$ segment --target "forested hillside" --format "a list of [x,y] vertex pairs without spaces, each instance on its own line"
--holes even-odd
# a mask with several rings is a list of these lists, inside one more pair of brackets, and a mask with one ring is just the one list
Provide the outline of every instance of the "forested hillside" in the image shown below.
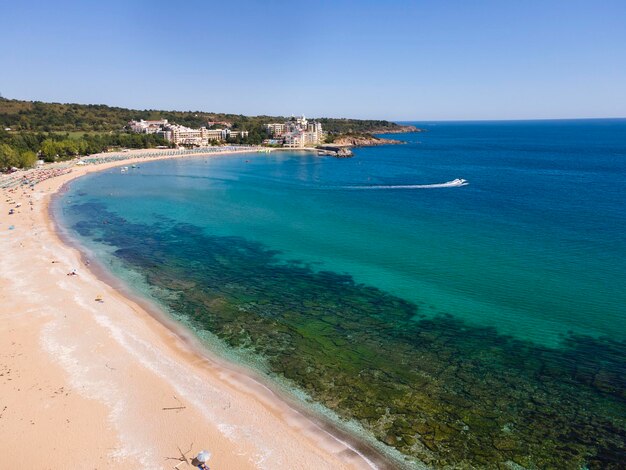
[[[251,131],[255,131],[270,122],[281,122],[287,119],[282,116],[248,116],[233,114],[193,111],[135,110],[102,105],[62,104],[13,100],[0,98],[0,125],[19,131],[54,132],[69,132],[73,131],[90,132],[111,132],[122,131],[129,120],[167,119],[171,122],[191,127],[206,126],[208,121],[227,121],[233,123],[234,128]],[[360,132],[380,132],[401,130],[402,126],[383,120],[363,120],[339,118],[318,118],[325,130],[331,133]]]

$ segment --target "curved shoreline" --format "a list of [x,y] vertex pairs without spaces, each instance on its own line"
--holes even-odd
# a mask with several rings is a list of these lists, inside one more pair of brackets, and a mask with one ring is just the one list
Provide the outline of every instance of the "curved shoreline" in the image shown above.
[[[291,442],[286,442],[289,452],[283,451],[283,459],[293,451],[294,462],[307,463],[303,468],[317,466],[332,468],[386,468],[393,465],[377,451],[352,436],[346,431],[321,420],[310,411],[302,409],[294,400],[267,387],[260,375],[244,367],[230,363],[209,353],[192,334],[181,325],[166,317],[156,305],[132,292],[118,279],[96,264],[90,267],[90,272],[85,277],[81,269],[81,280],[86,277],[89,282],[95,282],[108,290],[105,305],[109,305],[109,296],[122,303],[158,338],[160,347],[176,361],[183,361],[185,366],[204,379],[211,375],[212,385],[228,389],[229,397],[251,401],[246,406],[264,407],[273,420],[280,421],[281,427],[288,427]],[[83,256],[81,250],[65,236],[50,213],[52,199],[70,181],[89,173],[146,160],[138,157],[122,161],[112,162],[74,169],[71,173],[39,183],[34,190],[41,190],[42,185],[47,187],[41,197],[43,201],[43,220],[47,225],[49,237],[78,257]],[[237,464],[228,459],[228,452],[225,448],[220,459],[228,463],[228,468],[262,468],[269,463],[264,460],[250,466]],[[278,448],[275,435],[275,422],[267,423],[267,442]],[[186,397],[190,390],[178,390],[178,394],[192,402],[194,397]],[[217,464],[219,448],[211,447]],[[149,160],[178,158],[164,155]],[[197,408],[203,407],[201,402],[188,404]],[[309,460],[310,454],[319,458],[319,462],[313,462],[316,458]],[[307,448],[308,453],[303,454],[301,447]],[[226,433],[227,426],[218,432]],[[297,452],[292,444],[299,444]],[[271,449],[270,454],[275,453],[276,449]],[[229,398],[228,407],[233,405]],[[166,382],[169,377],[165,374],[164,378]],[[250,153],[249,149],[240,153]],[[270,465],[276,467],[276,462]]]

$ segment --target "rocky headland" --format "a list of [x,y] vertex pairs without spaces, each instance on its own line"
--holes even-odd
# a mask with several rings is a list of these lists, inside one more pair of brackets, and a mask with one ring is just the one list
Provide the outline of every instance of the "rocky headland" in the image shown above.
[[366,134],[361,135],[353,134],[349,134],[336,137],[332,145],[339,147],[356,147],[373,146],[397,144],[404,144],[405,142],[400,140],[376,137],[377,136]]
[[367,132],[349,132],[330,135],[326,144],[318,145],[318,149],[322,155],[330,155],[343,158],[350,157],[353,155],[351,148],[358,147],[405,144],[405,141],[375,136],[375,134],[399,134],[419,132],[423,132],[424,130],[411,125],[396,125],[392,128],[387,127],[378,129],[379,128],[372,129]]
[[424,132],[425,130],[412,125],[397,125],[392,128],[385,127],[383,128],[371,130],[370,133],[375,134],[392,134],[405,133]]
[[341,158],[348,158],[353,156],[352,148],[357,147],[404,144],[405,142],[400,140],[377,137],[369,134],[342,134],[344,135],[334,136],[332,143],[323,144],[317,147],[321,155],[329,155]]

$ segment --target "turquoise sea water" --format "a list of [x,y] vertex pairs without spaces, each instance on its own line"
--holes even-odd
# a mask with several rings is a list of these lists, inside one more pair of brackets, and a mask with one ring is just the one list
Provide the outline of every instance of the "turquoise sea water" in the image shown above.
[[[124,174],[116,169],[78,179],[55,205],[58,218],[76,238],[120,276],[159,288],[151,293],[199,331],[207,329],[233,348],[244,348],[264,358],[271,373],[284,378],[343,417],[354,419],[384,444],[434,466],[522,465],[531,468],[619,468],[625,451],[626,292],[626,120],[587,120],[474,123],[416,123],[428,132],[400,135],[407,145],[357,149],[353,159],[335,159],[302,152],[278,152],[144,163]],[[457,178],[469,180],[469,186],[425,189],[393,188],[446,182]]]

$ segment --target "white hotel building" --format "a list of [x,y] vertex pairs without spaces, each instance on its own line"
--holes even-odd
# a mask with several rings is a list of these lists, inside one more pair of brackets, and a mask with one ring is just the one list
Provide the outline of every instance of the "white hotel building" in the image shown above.
[[170,124],[167,120],[153,121],[142,121],[129,121],[129,127],[132,132],[138,133],[155,134],[160,134],[167,140],[177,145],[194,146],[205,146],[209,145],[211,141],[225,141],[231,138],[244,138],[248,136],[248,131],[233,131],[229,128],[221,129],[208,129],[205,127],[195,129],[175,124]]
[[271,123],[265,125],[267,133],[275,140],[282,139],[283,146],[291,148],[302,148],[308,146],[314,146],[323,142],[324,136],[321,123],[313,121],[309,122],[303,115],[302,117],[292,119],[283,123]]

